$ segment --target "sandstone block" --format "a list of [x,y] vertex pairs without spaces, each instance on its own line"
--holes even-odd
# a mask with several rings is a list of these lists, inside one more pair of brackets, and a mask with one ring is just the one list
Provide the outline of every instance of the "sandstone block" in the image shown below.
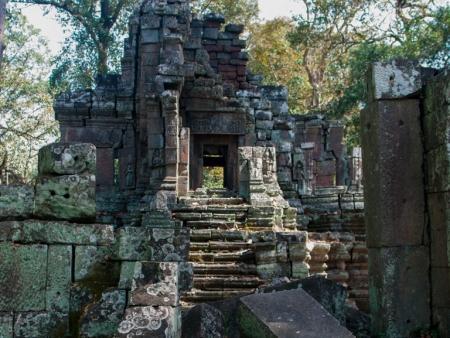
[[63,245],[52,245],[48,247],[48,268],[47,275],[46,298],[46,306],[49,311],[51,311],[68,314],[70,309],[70,287],[72,280],[72,247]]
[[46,146],[40,149],[38,157],[39,165],[38,167],[40,175],[63,175],[86,174],[95,174],[96,170],[96,148],[93,144],[81,143],[55,143]]
[[68,175],[61,176],[41,178],[36,187],[35,211],[35,215],[40,218],[46,218],[68,220],[94,220],[96,212],[95,203],[95,176],[91,175]]
[[118,330],[118,337],[123,338],[154,337],[180,337],[181,329],[181,315],[178,308],[164,306],[154,307],[149,306],[145,307],[131,307],[126,310],[124,318],[126,318],[120,324]]
[[87,312],[82,317],[80,331],[81,335],[85,337],[112,337],[116,334],[119,324],[123,318],[123,314],[125,310],[126,300],[126,292],[123,290],[111,290],[102,293],[101,299],[96,303],[88,307]]
[[0,312],[0,337],[5,338],[13,338],[13,313],[4,312]]
[[129,303],[134,306],[146,306],[150,305],[155,306],[177,306],[179,302],[178,284],[179,278],[179,272],[178,263],[172,263],[164,262],[160,263],[156,262],[141,262],[136,264],[134,274],[132,289],[130,293],[130,298]]
[[29,218],[32,214],[34,206],[34,191],[33,187],[29,186],[6,186],[0,185],[0,220],[9,219],[24,219]]
[[19,311],[40,311],[46,309],[46,287],[47,265],[47,255],[48,247],[45,245],[31,245],[27,246],[21,245],[14,245],[10,243],[0,243],[0,260],[1,264],[0,275],[0,307],[0,312]]
[[201,304],[192,308],[183,318],[183,328],[182,337],[187,338],[197,337],[198,338],[219,338],[224,337],[225,333],[224,315],[219,310],[212,306],[207,304]]
[[48,337],[50,333],[51,321],[49,313],[45,312],[33,312],[29,313],[19,313],[15,319],[14,328],[14,337],[21,338],[41,338]]

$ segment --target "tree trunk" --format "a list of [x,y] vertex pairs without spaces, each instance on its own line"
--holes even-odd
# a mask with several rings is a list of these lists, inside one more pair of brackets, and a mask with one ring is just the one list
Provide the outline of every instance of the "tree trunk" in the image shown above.
[[97,70],[99,75],[103,76],[107,75],[108,71],[108,44],[106,43],[102,43],[98,44],[98,61]]
[[0,0],[0,65],[1,65],[3,57],[4,47],[4,30],[6,11],[6,4],[7,0]]

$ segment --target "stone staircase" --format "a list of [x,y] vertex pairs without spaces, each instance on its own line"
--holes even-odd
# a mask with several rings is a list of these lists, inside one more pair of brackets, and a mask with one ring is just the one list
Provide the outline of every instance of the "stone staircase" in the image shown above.
[[177,207],[174,211],[174,217],[181,220],[191,229],[190,256],[189,260],[193,264],[194,274],[193,289],[183,297],[183,303],[188,304],[214,301],[253,293],[257,287],[264,282],[257,275],[254,255],[251,242],[247,238],[247,232],[242,230],[246,223],[249,206],[244,200],[225,190],[210,190],[206,191],[202,189],[187,197],[181,198]]

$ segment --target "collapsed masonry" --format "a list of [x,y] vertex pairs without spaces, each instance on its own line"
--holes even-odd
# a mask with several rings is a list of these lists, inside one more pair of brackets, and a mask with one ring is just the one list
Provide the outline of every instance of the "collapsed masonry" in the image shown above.
[[[223,26],[223,16],[212,14],[199,18],[192,17],[188,0],[146,0],[130,19],[130,36],[126,41],[121,75],[100,79],[97,89],[62,95],[55,103],[55,112],[61,127],[62,142],[44,147],[39,154],[39,178],[35,188],[1,187],[0,203],[0,290],[15,286],[11,292],[0,294],[0,336],[11,337],[69,336],[94,337],[106,336],[131,337],[141,334],[150,337],[176,337],[180,335],[180,306],[249,294],[276,279],[300,279],[312,275],[323,275],[348,287],[350,302],[364,310],[368,310],[367,265],[361,179],[361,152],[356,150],[348,157],[344,146],[342,126],[318,116],[293,116],[288,113],[286,88],[261,86],[261,78],[248,74],[244,40],[239,39],[244,27],[237,25]],[[223,167],[223,189],[205,189],[203,172],[210,167]]]

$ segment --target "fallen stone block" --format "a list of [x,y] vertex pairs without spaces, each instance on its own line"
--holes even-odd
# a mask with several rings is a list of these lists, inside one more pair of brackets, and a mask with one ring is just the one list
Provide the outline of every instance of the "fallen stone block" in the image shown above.
[[354,335],[344,327],[316,301],[302,289],[298,289],[271,293],[251,295],[241,298],[238,315],[241,329],[245,336],[251,338],[262,338],[269,337],[273,338],[308,337],[330,337],[330,335],[335,338],[354,337]]
[[33,187],[24,185],[10,186],[6,186],[0,185],[0,220],[15,219],[25,219],[31,217],[33,211],[34,205],[34,191]]
[[190,338],[194,337],[199,338],[221,338],[225,336],[224,318],[222,313],[216,308],[208,304],[201,304],[194,307],[183,317],[182,334],[182,338]]
[[44,219],[79,220],[88,221],[95,220],[96,213],[95,190],[95,175],[67,175],[40,179],[36,186],[35,209],[34,213],[36,217]]
[[171,337],[175,338],[180,337],[181,329],[181,316],[179,308],[163,306],[156,307],[148,306],[146,307],[131,307],[126,310],[124,318],[126,318],[120,324],[118,330],[118,338],[136,338]]
[[96,170],[96,148],[93,144],[81,143],[76,143],[72,144],[68,143],[55,143],[46,146],[40,149],[38,157],[38,163],[39,175],[63,175],[86,174],[95,174]]

